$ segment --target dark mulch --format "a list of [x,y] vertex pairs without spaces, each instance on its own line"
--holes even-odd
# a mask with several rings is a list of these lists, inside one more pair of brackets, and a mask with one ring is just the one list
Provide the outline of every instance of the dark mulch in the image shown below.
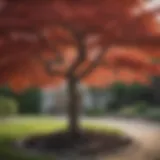
[[61,153],[69,151],[75,152],[82,155],[86,155],[104,153],[106,154],[131,144],[131,139],[122,137],[123,136],[117,135],[113,135],[105,133],[98,132],[92,131],[81,131],[80,133],[76,135],[77,136],[73,138],[69,132],[59,132],[48,135],[35,136],[31,137],[28,138],[23,141],[23,147],[27,148],[28,149],[34,149],[43,152]]

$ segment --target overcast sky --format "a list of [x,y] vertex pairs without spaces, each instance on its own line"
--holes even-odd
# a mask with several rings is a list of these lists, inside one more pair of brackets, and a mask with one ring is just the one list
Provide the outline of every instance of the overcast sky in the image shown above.
[[145,3],[144,8],[146,11],[151,10],[159,9],[159,12],[156,16],[157,20],[160,21],[160,0],[146,0],[146,5]]

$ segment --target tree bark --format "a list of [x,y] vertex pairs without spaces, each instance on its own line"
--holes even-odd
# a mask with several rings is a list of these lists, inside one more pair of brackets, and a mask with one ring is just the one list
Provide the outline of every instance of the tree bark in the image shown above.
[[70,77],[68,80],[68,87],[69,103],[68,110],[69,126],[69,131],[74,138],[77,134],[78,134],[80,129],[79,124],[79,108],[80,110],[79,102],[79,98],[77,85],[77,81],[74,77]]

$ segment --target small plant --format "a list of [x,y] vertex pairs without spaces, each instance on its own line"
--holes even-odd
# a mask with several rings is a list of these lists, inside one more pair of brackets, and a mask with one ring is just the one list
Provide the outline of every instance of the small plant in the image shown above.
[[3,96],[1,96],[0,99],[0,117],[7,117],[13,115],[15,115],[18,111],[18,106],[19,106],[17,101],[14,99]]
[[131,117],[138,116],[146,115],[144,114],[146,113],[148,108],[148,104],[147,103],[143,101],[138,101],[140,102],[136,102],[135,104],[122,107],[121,111],[120,109],[120,114],[124,116],[133,116]]
[[136,115],[137,113],[137,111],[135,107],[131,106],[125,106],[120,110],[120,114],[124,116],[130,117]]
[[137,113],[141,114],[145,113],[148,107],[148,104],[144,101],[140,101],[136,103],[135,106]]
[[86,112],[87,115],[90,116],[101,116],[105,114],[105,113],[104,109],[98,108],[90,108],[92,109],[87,109]]

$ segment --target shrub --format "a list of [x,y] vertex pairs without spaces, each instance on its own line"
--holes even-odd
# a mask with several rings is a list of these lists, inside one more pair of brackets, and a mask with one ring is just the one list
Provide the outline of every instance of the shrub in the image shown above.
[[135,109],[137,113],[142,114],[146,112],[147,110],[148,107],[149,109],[147,102],[143,101],[140,101],[135,104]]
[[152,90],[150,87],[136,83],[133,84],[127,87],[126,97],[125,97],[128,103],[134,103],[136,100],[136,102],[139,101],[145,101],[149,103],[153,103],[153,99]]
[[17,114],[18,110],[18,102],[15,100],[11,98],[7,98],[3,96],[1,96],[0,99],[0,116],[3,117],[7,117],[8,116]]
[[104,109],[100,108],[91,108],[86,110],[86,114],[89,116],[100,116],[105,114],[105,113]]
[[41,94],[40,89],[36,88],[31,88],[26,90],[18,96],[18,100],[20,105],[19,110],[20,113],[25,114],[35,114],[40,113],[40,108],[41,98]]
[[108,105],[109,106],[109,110],[112,111],[116,111],[120,109],[121,105],[123,105],[125,101],[125,96],[127,88],[128,87],[124,84],[120,82],[118,82],[114,84],[110,87],[110,91],[113,97],[113,98]]
[[14,97],[15,99],[16,95],[9,87],[5,86],[1,87],[0,88],[0,96],[10,97]]
[[122,108],[121,107],[120,114],[124,116],[131,117],[137,115],[137,111],[135,107],[131,106],[126,106]]
[[146,112],[148,108],[148,104],[144,101],[140,101],[136,103],[135,104],[122,107],[120,111],[120,114],[126,116],[140,116],[145,115]]

